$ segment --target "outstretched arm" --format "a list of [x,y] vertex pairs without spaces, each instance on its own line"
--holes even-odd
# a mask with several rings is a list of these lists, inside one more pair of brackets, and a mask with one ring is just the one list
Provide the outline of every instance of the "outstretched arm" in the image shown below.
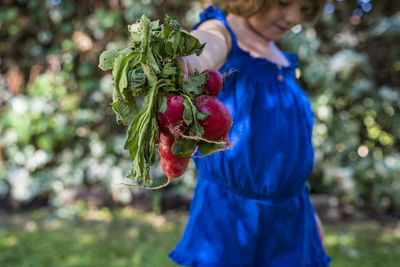
[[192,75],[197,68],[200,72],[206,69],[217,68],[223,65],[229,52],[231,48],[231,38],[225,26],[219,20],[213,19],[204,22],[195,30],[190,33],[198,39],[202,43],[206,43],[206,44],[202,53],[200,56],[192,55],[180,58],[179,66],[183,69],[185,77],[188,75]]

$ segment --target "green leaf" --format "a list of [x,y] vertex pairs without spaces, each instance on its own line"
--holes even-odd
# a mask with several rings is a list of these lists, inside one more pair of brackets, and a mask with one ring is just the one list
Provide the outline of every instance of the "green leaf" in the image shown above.
[[143,181],[144,184],[151,184],[151,180],[149,176],[150,167],[154,163],[155,139],[158,133],[158,127],[156,117],[156,98],[158,91],[158,87],[154,86],[145,97],[143,106],[130,125],[127,132],[127,136],[124,147],[126,149],[130,152],[133,163],[128,177],[138,182]]
[[122,96],[127,97],[124,93],[124,88],[125,90],[128,86],[128,73],[129,69],[135,66],[140,62],[141,56],[139,53],[135,52],[134,53],[130,53],[126,55],[122,54],[121,54],[115,59],[112,73],[114,77],[114,87]]
[[153,54],[151,49],[149,47],[146,52],[147,58],[147,64],[149,64],[155,74],[157,74],[161,73],[161,71],[155,58]]
[[204,134],[204,128],[196,121],[195,120],[189,129],[188,134],[189,136],[193,136],[202,137]]
[[152,88],[156,86],[157,86],[158,82],[157,76],[154,72],[152,68],[148,64],[144,63],[141,63],[141,66],[146,76],[150,87]]
[[183,83],[183,88],[186,93],[192,95],[199,95],[203,93],[203,91],[204,85],[207,79],[208,75],[207,73],[199,74],[199,73],[196,69],[196,71],[193,76],[189,76],[186,82]]
[[180,90],[176,88],[177,87],[167,86],[165,86],[161,89],[165,92],[177,92]]
[[127,55],[131,53],[136,52],[130,48],[126,48],[121,50],[120,49],[119,54],[123,55]]
[[142,92],[143,91],[143,87],[145,87],[146,80],[146,76],[141,66],[139,64],[137,67],[129,70],[128,73],[128,81],[129,87],[133,89],[135,93],[136,92],[139,91],[138,93]]
[[210,114],[203,113],[199,112],[196,113],[196,118],[199,120],[203,120],[208,118],[210,115]]
[[190,140],[179,137],[176,137],[174,143],[172,146],[171,150],[174,155],[178,157],[188,157],[192,155],[196,146],[197,142],[193,140]]
[[[184,121],[190,126],[189,135],[201,137],[205,133],[198,120],[209,116],[198,112],[192,101],[195,96],[202,93],[207,74],[200,74],[196,72],[187,82],[183,83],[183,72],[178,66],[178,58],[183,55],[200,54],[204,46],[193,36],[183,30],[177,21],[166,16],[165,23],[161,25],[158,21],[150,21],[144,14],[138,22],[127,27],[132,37],[131,47],[119,51],[105,52],[101,55],[99,67],[106,71],[112,69],[114,88],[112,106],[118,121],[128,126],[124,148],[129,151],[132,161],[132,166],[129,172],[128,177],[143,185],[152,183],[149,170],[155,159],[155,140],[158,136],[157,111],[165,112],[167,108],[167,98],[164,92],[170,92],[185,97]],[[173,153],[179,156],[190,156],[196,146],[196,141],[178,138],[173,147]],[[139,95],[145,95],[141,109],[137,111],[135,98]]]
[[[199,124],[197,117],[199,112],[188,95],[183,95],[185,98],[184,105],[185,107],[183,117],[184,115],[184,120],[190,121],[192,123],[189,123],[190,127],[188,131],[188,135],[193,136],[201,137],[204,135],[204,131],[203,127]],[[191,110],[192,119],[191,120],[188,118],[190,111],[188,111],[189,107]]]
[[131,25],[128,25],[128,30],[131,34],[132,40],[133,43],[138,42],[140,42],[140,35],[142,24],[141,26],[141,21],[138,22]]
[[165,45],[165,51],[169,57],[174,57],[174,54],[173,43],[168,40],[170,39],[168,39],[172,31],[172,30],[171,26],[167,23],[163,24],[165,25],[162,25],[161,35],[164,41]]
[[195,54],[198,56],[201,54],[205,46],[205,43],[201,44],[197,38],[185,31],[182,31],[182,37],[183,43],[180,47],[179,53],[178,56],[185,56],[193,54]]
[[163,95],[159,95],[158,98],[158,106],[159,112],[164,113],[165,113],[165,112],[167,108],[167,97]]
[[191,125],[193,121],[193,111],[192,107],[186,98],[183,103],[184,105],[183,119],[184,121],[187,125]]
[[112,107],[115,113],[117,118],[117,122],[122,123],[126,126],[129,126],[130,122],[134,119],[137,111],[136,102],[134,98],[132,97],[126,100],[121,96],[117,90],[113,90],[113,100]]
[[158,20],[154,20],[156,21],[151,21],[150,25],[151,27],[151,31],[160,31],[160,25]]
[[198,146],[200,153],[204,155],[208,155],[223,148],[224,148],[224,146],[223,144],[207,143],[209,142],[200,141],[198,144]]
[[162,72],[160,76],[162,77],[166,77],[174,75],[178,74],[177,73],[177,67],[172,63],[166,63],[162,70]]
[[119,52],[116,50],[109,50],[101,53],[99,60],[99,64],[98,66],[101,70],[105,71],[112,70],[113,68],[113,64],[116,58],[117,57],[119,56]]

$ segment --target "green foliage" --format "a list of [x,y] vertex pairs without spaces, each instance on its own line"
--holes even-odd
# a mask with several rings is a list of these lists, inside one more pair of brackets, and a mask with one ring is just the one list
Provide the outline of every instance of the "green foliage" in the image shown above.
[[[155,141],[159,134],[156,116],[158,107],[161,106],[162,110],[166,111],[166,103],[164,94],[172,93],[186,97],[201,93],[206,79],[206,74],[195,73],[194,77],[184,82],[182,78],[183,73],[178,67],[178,61],[179,57],[195,54],[199,56],[204,47],[196,38],[183,29],[177,21],[172,19],[167,15],[161,25],[158,20],[150,21],[144,14],[138,22],[128,26],[132,39],[130,47],[118,51],[114,50],[105,51],[100,55],[99,66],[103,71],[112,70],[114,85],[114,100],[113,105],[118,121],[122,121],[125,125],[129,125],[124,148],[129,151],[133,162],[128,178],[144,186],[152,184],[152,179],[149,174],[150,168],[155,162]],[[186,147],[174,145],[172,151],[177,157],[183,154],[190,156],[195,144],[191,141],[186,142],[193,148],[188,152]],[[190,111],[190,125],[198,112],[191,101],[186,101],[185,110],[195,111],[195,115]],[[144,100],[141,109],[136,113],[136,97],[144,94]],[[195,136],[201,136],[201,130]],[[188,122],[186,115],[184,122]],[[189,102],[191,106],[187,107]],[[181,143],[185,141],[182,138]]]
[[[314,192],[326,192],[340,196],[342,202],[349,203],[379,211],[400,214],[400,154],[399,147],[400,135],[399,126],[400,96],[399,69],[394,69],[396,62],[400,62],[400,50],[397,44],[400,40],[398,30],[399,13],[386,18],[380,9],[374,9],[372,13],[364,15],[362,19],[350,17],[350,22],[340,22],[339,18],[346,17],[348,10],[352,10],[352,3],[338,3],[337,12],[323,17],[321,22],[315,27],[307,27],[297,34],[291,34],[281,43],[290,50],[298,51],[301,62],[301,77],[300,81],[312,100],[312,104],[316,119],[313,139],[316,152],[315,168],[310,183]],[[397,72],[397,77],[384,72],[388,69],[392,73]],[[382,43],[386,43],[387,47],[382,50]],[[383,1],[383,7],[389,1]]]
[[[130,168],[129,154],[123,149],[125,129],[115,122],[113,109],[122,114],[117,118],[126,125],[131,119],[132,110],[127,106],[122,96],[112,94],[113,81],[110,74],[105,74],[97,68],[100,52],[105,50],[116,51],[128,46],[131,39],[126,27],[145,14],[152,19],[161,19],[167,13],[181,22],[188,29],[198,18],[200,1],[155,1],[59,1],[42,1],[10,0],[0,7],[0,38],[5,41],[0,43],[0,198],[9,194],[18,201],[27,202],[38,196],[46,195],[55,206],[63,205],[61,194],[64,188],[97,185],[103,186],[113,198],[125,203],[131,201],[130,189],[118,185]],[[352,14],[360,5],[358,0],[347,1],[331,1],[337,6],[334,13],[324,15],[318,24],[302,28],[298,27],[280,43],[285,49],[298,52],[301,61],[300,82],[310,97],[315,115],[314,142],[316,155],[315,168],[310,181],[313,192],[336,194],[342,202],[377,211],[400,215],[400,153],[399,149],[400,129],[400,62],[399,1],[379,0],[379,5],[372,1],[373,9],[359,17]],[[136,69],[128,74],[128,79],[118,83],[139,88],[145,82],[143,69]],[[193,188],[195,172],[192,165],[186,176],[173,184],[179,184],[183,181]],[[156,165],[151,174],[154,178],[166,179]],[[190,120],[190,109],[185,109],[185,120]],[[110,70],[110,61],[104,61],[102,67]],[[165,67],[166,74],[176,71]],[[203,146],[203,152],[210,148]],[[20,80],[22,85],[16,86]],[[142,103],[138,101],[138,109]]]
[[[0,134],[0,199],[9,193],[12,198],[22,203],[26,203],[39,196],[48,197],[52,205],[59,206],[64,204],[60,193],[66,188],[96,185],[104,187],[116,202],[127,203],[131,201],[131,193],[132,189],[118,185],[129,171],[130,166],[129,155],[123,148],[125,129],[117,124],[112,109],[118,110],[124,115],[119,118],[122,122],[126,121],[132,112],[112,95],[113,82],[110,74],[104,74],[97,68],[99,53],[105,49],[116,50],[128,46],[127,25],[132,23],[144,13],[159,16],[156,5],[150,5],[137,1],[125,1],[117,6],[112,7],[102,1],[86,2],[79,3],[71,1],[43,1],[9,1],[0,8],[0,36],[8,41],[0,43]],[[150,175],[156,179],[165,179],[157,165]],[[172,2],[165,6],[172,10],[176,2]],[[127,79],[131,83],[139,83],[138,79]],[[15,87],[16,81],[22,80],[22,85]],[[11,75],[9,70],[16,70],[16,75]],[[183,4],[184,12],[190,7]],[[133,16],[132,6],[137,15]]]

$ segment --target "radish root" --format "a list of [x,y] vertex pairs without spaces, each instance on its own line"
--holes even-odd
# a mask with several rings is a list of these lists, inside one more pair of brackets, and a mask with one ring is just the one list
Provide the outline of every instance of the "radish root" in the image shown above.
[[[194,156],[196,158],[203,158],[212,154],[216,152],[224,151],[230,148],[231,145],[228,137],[227,136],[223,138],[225,146],[226,147],[219,149],[218,149],[207,154],[200,156]],[[198,148],[196,145],[196,149],[195,153],[196,152]],[[193,156],[194,153],[191,155]]]
[[223,79],[224,78],[230,75],[235,72],[239,72],[239,70],[234,68],[230,69],[228,73],[226,73],[222,74]]
[[219,149],[216,150],[204,155],[200,156],[193,156],[196,158],[203,158],[217,152],[224,151],[230,148],[230,146],[229,146]]
[[119,185],[123,185],[131,187],[144,189],[149,190],[157,190],[163,188],[167,186],[171,183],[172,179],[168,178],[168,181],[165,183],[159,186],[155,187],[148,187],[142,186],[131,184],[123,183],[119,183]]
[[213,141],[209,140],[196,136],[189,136],[185,135],[182,133],[177,129],[179,127],[174,127],[170,126],[169,129],[172,133],[186,139],[194,140],[199,141],[204,141],[210,143],[218,144],[220,145],[224,145],[227,143],[223,142]]
[[192,158],[195,154],[196,154],[198,150],[198,146],[196,146],[194,151],[191,155]]

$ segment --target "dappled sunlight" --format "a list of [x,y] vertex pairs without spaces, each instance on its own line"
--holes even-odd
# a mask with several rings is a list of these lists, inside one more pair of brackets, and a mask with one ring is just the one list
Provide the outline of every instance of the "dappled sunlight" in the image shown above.
[[[63,262],[63,266],[177,266],[167,259],[167,253],[172,250],[182,234],[188,213],[170,212],[162,214],[151,212],[146,212],[129,207],[114,209],[105,208],[97,209],[89,207],[82,202],[69,208],[71,217],[59,216],[49,210],[37,210],[27,213],[15,215],[5,215],[0,227],[0,266],[4,261],[12,264],[7,266],[19,266],[23,263],[48,264]],[[369,220],[348,222],[338,222],[330,224],[325,224],[325,232],[324,244],[328,254],[333,258],[332,266],[361,266],[365,267],[386,266],[395,266],[400,260],[400,222],[392,222],[381,225],[377,222]]]
[[80,255],[71,255],[69,256],[68,256],[64,259],[65,265],[70,266],[74,266],[81,265],[83,262],[82,256],[81,258]]
[[131,227],[130,228],[126,230],[126,236],[133,239],[137,239],[138,238],[140,234],[139,232],[139,228]]
[[114,218],[109,210],[110,209],[102,208],[104,209],[96,210],[92,210],[88,211],[86,218],[89,220],[99,221],[108,222],[112,222],[110,221]]
[[392,228],[386,229],[385,228],[381,229],[382,234],[381,235],[379,239],[379,241],[387,243],[392,243],[396,242],[400,243],[400,222]]
[[0,242],[1,245],[0,246],[9,247],[13,247],[17,245],[18,243],[18,239],[14,236],[10,236],[5,238]]
[[168,262],[166,254],[171,250],[178,239],[181,232],[182,224],[166,218],[164,215],[127,208],[112,210],[108,208],[94,209],[81,204],[70,207],[69,216],[59,216],[48,211],[39,212],[35,211],[21,215],[7,216],[5,222],[0,229],[0,267],[4,261],[13,264],[9,266],[18,266],[24,263],[54,263],[62,261],[64,266],[175,266],[172,262]]
[[324,244],[326,244],[326,246],[353,246],[355,242],[355,241],[354,237],[347,233],[348,234],[342,234],[328,235],[325,237],[324,238]]
[[392,266],[396,266],[400,259],[400,237],[395,235],[398,231],[398,224],[392,223],[381,224],[377,222],[365,220],[367,221],[357,221],[350,223],[340,223],[337,225],[326,225],[326,235],[324,239],[324,243],[328,254],[333,258],[332,266]]
[[27,221],[24,228],[27,232],[33,232],[37,230],[38,228],[37,223],[34,221],[30,221],[32,220],[28,221]]
[[159,228],[164,225],[166,221],[165,219],[166,218],[160,215],[156,216],[152,221],[152,225],[157,228]]

